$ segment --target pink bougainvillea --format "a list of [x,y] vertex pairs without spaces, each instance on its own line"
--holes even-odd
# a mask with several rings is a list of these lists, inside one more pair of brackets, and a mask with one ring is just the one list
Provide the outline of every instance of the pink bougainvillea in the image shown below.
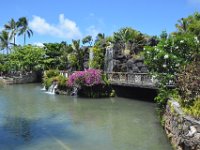
[[87,69],[89,70],[81,71],[77,71],[73,73],[73,74],[69,76],[69,78],[67,82],[67,85],[72,87],[73,86],[82,86],[80,85],[91,86],[96,85],[101,83],[102,77],[101,71],[96,69]]

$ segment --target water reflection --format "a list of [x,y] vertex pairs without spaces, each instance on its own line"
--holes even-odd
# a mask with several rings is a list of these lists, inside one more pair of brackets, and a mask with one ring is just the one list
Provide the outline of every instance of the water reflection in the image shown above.
[[5,120],[3,128],[5,128],[5,130],[12,134],[13,134],[18,138],[22,138],[24,142],[25,141],[30,141],[32,139],[31,124],[30,120],[28,120],[24,118],[15,118],[7,117]]

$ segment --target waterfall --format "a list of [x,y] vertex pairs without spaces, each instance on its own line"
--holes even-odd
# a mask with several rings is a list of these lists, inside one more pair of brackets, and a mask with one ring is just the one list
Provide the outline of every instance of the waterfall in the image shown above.
[[113,70],[113,55],[114,51],[113,50],[113,46],[110,42],[110,45],[106,47],[106,50],[104,64],[104,71],[107,72],[112,72]]
[[73,87],[73,92],[72,90],[71,96],[77,96],[78,88],[77,87]]
[[93,49],[91,47],[89,50],[89,69],[91,69],[91,64],[94,57]]
[[52,83],[52,85],[51,85],[46,93],[51,94],[55,94],[55,89],[57,88],[58,84],[56,83]]

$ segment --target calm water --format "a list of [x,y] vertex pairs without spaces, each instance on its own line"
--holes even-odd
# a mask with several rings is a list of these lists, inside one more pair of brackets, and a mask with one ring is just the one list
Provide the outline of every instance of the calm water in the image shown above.
[[83,99],[64,96],[50,95],[44,93],[41,89],[40,85],[34,84],[30,84],[28,85],[17,85],[0,88],[0,150],[171,150],[170,145],[157,119],[153,103],[144,102],[140,101],[121,98],[97,99]]

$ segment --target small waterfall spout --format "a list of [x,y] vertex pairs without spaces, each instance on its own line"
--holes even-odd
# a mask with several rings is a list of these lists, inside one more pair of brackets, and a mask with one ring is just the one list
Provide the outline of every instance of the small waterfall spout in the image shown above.
[[40,90],[45,91],[46,89],[46,87],[45,86]]
[[72,90],[71,96],[77,96],[78,88],[77,87],[73,87],[73,92]]
[[53,82],[52,85],[51,85],[46,93],[51,94],[55,94],[55,91],[58,86],[59,85],[55,82]]

